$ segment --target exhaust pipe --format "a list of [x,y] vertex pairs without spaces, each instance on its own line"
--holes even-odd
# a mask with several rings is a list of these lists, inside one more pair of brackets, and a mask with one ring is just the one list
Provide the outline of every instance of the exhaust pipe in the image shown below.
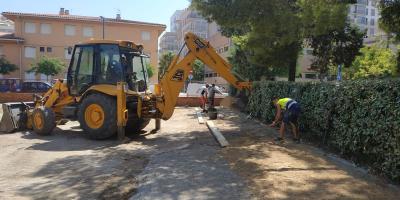
[[2,118],[0,122],[0,132],[11,133],[12,133],[19,130],[23,130],[27,128],[28,116],[28,110],[29,110],[31,106],[35,106],[33,102],[21,102],[19,103],[6,103],[2,104],[2,109],[3,113]]

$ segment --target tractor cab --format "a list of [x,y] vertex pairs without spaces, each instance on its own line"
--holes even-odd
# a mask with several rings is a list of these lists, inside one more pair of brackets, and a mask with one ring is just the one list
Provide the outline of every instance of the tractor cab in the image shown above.
[[79,96],[86,92],[92,85],[115,85],[119,82],[126,82],[130,91],[143,92],[147,91],[148,81],[146,66],[149,61],[149,57],[143,53],[143,46],[134,44],[133,42],[123,41],[94,40],[83,44],[75,45],[67,76],[68,81],[67,83],[70,95],[75,96]]

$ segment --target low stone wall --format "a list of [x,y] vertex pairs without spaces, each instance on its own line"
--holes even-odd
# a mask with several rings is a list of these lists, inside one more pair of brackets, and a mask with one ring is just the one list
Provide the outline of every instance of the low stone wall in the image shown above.
[[[176,106],[184,106],[195,107],[199,107],[201,104],[200,97],[179,97],[177,101],[177,102]],[[215,106],[219,106],[221,101],[224,99],[222,98],[217,98],[219,97],[215,98]]]
[[[0,93],[0,103],[13,102],[29,101],[33,101],[33,94],[31,93],[14,93],[8,92],[6,93]],[[196,107],[200,106],[200,97],[179,97],[177,102],[177,106],[183,106]],[[215,105],[218,106],[219,106],[223,98],[217,97],[215,100]]]
[[7,92],[3,93],[0,93],[0,103],[15,102],[20,102],[33,101],[33,93],[20,93]]

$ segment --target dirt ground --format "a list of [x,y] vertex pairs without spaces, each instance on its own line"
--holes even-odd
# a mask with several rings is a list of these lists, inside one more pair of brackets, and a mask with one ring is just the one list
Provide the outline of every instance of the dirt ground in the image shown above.
[[243,114],[239,114],[230,110],[225,110],[224,115],[224,120],[219,120],[215,122],[232,146],[221,151],[224,158],[228,160],[232,169],[242,177],[246,179],[250,187],[252,194],[252,198],[259,199],[398,199],[400,195],[399,187],[385,183],[385,181],[367,174],[364,170],[354,167],[351,163],[326,153],[309,145],[303,144],[295,144],[288,138],[284,144],[276,144],[273,140],[277,134],[277,130],[272,129],[253,120],[247,120]]
[[54,135],[42,137],[30,132],[20,132],[12,134],[0,134],[0,199],[174,199],[328,199],[398,199],[400,189],[367,174],[343,160],[335,158],[309,145],[288,142],[284,145],[276,145],[272,141],[277,132],[254,121],[246,119],[246,115],[230,110],[222,110],[222,118],[214,122],[230,143],[228,148],[221,149],[209,132],[206,126],[199,124],[193,108],[177,108],[172,119],[162,123],[162,130],[155,134],[150,134],[155,122],[150,124],[142,135],[131,135],[132,142],[120,145],[115,139],[96,141],[87,139],[76,122],[70,122],[54,131]]

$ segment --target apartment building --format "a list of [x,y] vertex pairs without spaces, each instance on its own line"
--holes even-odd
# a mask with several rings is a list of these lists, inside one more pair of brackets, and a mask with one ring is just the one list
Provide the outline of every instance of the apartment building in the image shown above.
[[[135,42],[137,44],[143,44],[145,48],[144,52],[151,56],[151,64],[157,71],[158,59],[158,37],[166,30],[166,25],[152,23],[135,21],[122,19],[120,15],[115,18],[109,18],[71,15],[68,10],[61,8],[58,14],[27,13],[7,12],[1,14],[8,19],[14,22],[15,28],[14,33],[0,34],[0,54],[5,56],[11,63],[15,64],[20,68],[15,72],[3,78],[19,78],[23,80],[46,80],[46,76],[42,75],[37,75],[27,72],[36,61],[42,56],[56,57],[62,59],[68,65],[71,58],[71,48],[76,44],[93,39],[120,40],[127,40]],[[65,77],[67,68],[59,76],[53,78],[61,78]],[[154,77],[150,80],[155,83],[158,79]]]
[[[208,39],[219,55],[227,60],[228,56],[230,56],[230,50],[233,44],[231,38],[224,37],[219,30],[219,26],[214,22],[208,24]],[[223,87],[227,89],[229,85],[227,81],[221,77],[218,73],[216,73],[212,70],[206,67],[205,70],[205,82],[212,84],[215,84],[221,87]]]
[[[366,32],[366,36],[364,39],[364,44],[369,45],[373,44],[378,41],[383,40],[387,37],[385,33],[379,27],[379,20],[380,16],[379,7],[379,1],[375,0],[357,0],[357,3],[353,4],[349,6],[348,17],[348,21],[352,24],[356,26],[362,31]],[[298,61],[299,69],[303,79],[307,80],[318,79],[318,73],[310,69],[312,62],[313,57],[312,54],[312,49],[308,48],[304,48],[303,52]]]
[[172,52],[176,54],[178,53],[180,47],[178,46],[177,33],[178,32],[165,32],[163,36],[160,39],[160,55],[161,55],[167,52]]
[[378,6],[379,2],[376,0],[357,0],[357,4],[353,4],[349,7],[349,11],[348,18],[349,22],[357,26],[361,30],[366,32],[366,37],[364,41],[367,44],[373,43],[381,39],[387,35],[379,28],[379,22],[380,14]]
[[[212,45],[215,49],[218,54],[225,58],[229,57],[229,50],[232,45],[231,39],[226,37],[222,36],[219,30],[219,26],[214,22],[210,23],[201,16],[200,13],[194,10],[188,8],[183,10],[178,10],[170,17],[171,23],[171,32],[167,32],[161,37],[160,48],[160,53],[164,53],[170,51],[175,53],[179,51],[181,47],[184,43],[184,35],[188,32],[194,33],[200,37],[208,40]],[[204,74],[205,76],[204,82],[211,83],[227,88],[228,84],[225,80],[212,70],[206,67]]]
[[0,32],[6,33],[10,33],[14,32],[14,23],[10,20],[9,20],[3,16],[1,14],[0,16]]

